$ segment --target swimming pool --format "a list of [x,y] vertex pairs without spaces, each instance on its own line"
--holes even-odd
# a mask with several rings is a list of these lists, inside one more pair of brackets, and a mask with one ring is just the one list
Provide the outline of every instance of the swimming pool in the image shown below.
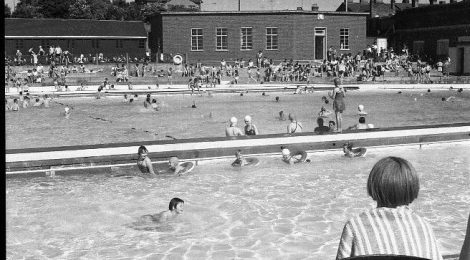
[[[425,145],[420,150],[418,145],[389,148],[371,148],[366,158],[346,159],[339,153],[315,153],[310,164],[288,166],[276,158],[264,157],[258,167],[238,170],[232,168],[229,161],[208,161],[196,167],[192,174],[182,177],[161,176],[155,179],[127,178],[112,178],[101,175],[84,174],[73,176],[59,176],[52,178],[21,178],[7,179],[6,188],[7,258],[12,259],[78,259],[221,259],[234,258],[257,259],[334,259],[344,223],[349,217],[375,205],[367,196],[366,189],[367,176],[374,163],[384,156],[393,155],[404,157],[414,165],[420,175],[421,185],[420,195],[411,208],[429,221],[433,227],[444,255],[458,253],[462,244],[470,207],[470,151],[468,142]],[[163,224],[146,223],[140,220],[143,215],[156,213],[167,208],[171,197],[179,197],[185,200],[185,213],[176,221]]]
[[[60,113],[64,111],[64,105],[53,103],[50,109],[23,109],[18,112],[5,112],[6,149],[112,143],[180,139],[204,137],[221,137],[225,135],[225,128],[230,117],[235,116],[239,119],[238,127],[243,127],[243,117],[248,114],[252,115],[254,123],[262,134],[285,133],[289,121],[280,121],[277,114],[282,110],[285,114],[294,113],[303,125],[303,132],[312,132],[316,124],[317,115],[322,105],[321,97],[327,95],[326,90],[308,94],[296,95],[289,93],[267,93],[266,97],[258,93],[247,92],[241,97],[239,93],[217,94],[213,96],[167,95],[157,97],[162,104],[159,112],[144,109],[142,104],[144,96],[140,96],[138,101],[132,104],[124,104],[121,97],[112,97],[97,99],[90,97],[61,98],[56,101],[73,106],[71,118],[67,121]],[[403,90],[400,95],[397,90],[381,90],[379,91],[348,91],[345,102],[347,107],[343,117],[343,129],[358,122],[357,105],[363,104],[368,113],[367,122],[379,127],[390,127],[470,122],[470,92],[466,90],[460,94],[454,90],[425,92],[425,90]],[[457,96],[455,102],[442,102],[441,97]],[[198,105],[196,109],[191,108],[194,101]],[[276,96],[280,96],[280,102],[274,102]],[[325,107],[331,110],[331,103]]]

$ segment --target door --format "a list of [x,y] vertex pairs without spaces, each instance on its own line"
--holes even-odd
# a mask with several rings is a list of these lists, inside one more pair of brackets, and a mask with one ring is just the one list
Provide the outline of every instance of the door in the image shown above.
[[458,48],[457,58],[458,56],[457,65],[457,74],[459,75],[463,75],[465,70],[464,69],[464,65],[465,61],[464,56],[464,48]]
[[326,55],[326,28],[315,28],[315,41],[314,39],[315,59],[318,60],[324,60]]

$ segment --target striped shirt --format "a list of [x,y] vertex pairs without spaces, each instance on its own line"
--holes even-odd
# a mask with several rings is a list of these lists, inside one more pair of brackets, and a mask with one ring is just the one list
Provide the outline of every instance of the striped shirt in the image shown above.
[[352,218],[345,224],[339,245],[336,259],[341,259],[354,256],[380,254],[385,255],[404,255],[413,256],[436,260],[442,260],[442,256],[440,252],[433,232],[430,225],[422,218],[414,213],[406,206],[402,206],[395,208],[387,208],[385,207],[373,209],[362,213]]

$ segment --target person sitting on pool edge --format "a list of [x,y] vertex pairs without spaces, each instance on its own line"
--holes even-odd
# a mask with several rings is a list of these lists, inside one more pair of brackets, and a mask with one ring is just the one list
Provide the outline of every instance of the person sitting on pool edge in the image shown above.
[[156,175],[153,168],[152,163],[149,157],[147,156],[148,152],[147,148],[143,145],[138,148],[138,155],[139,157],[137,161],[137,165],[141,172],[144,173],[148,173],[153,176]]
[[232,136],[243,136],[243,132],[237,127],[236,126],[238,121],[236,117],[231,117],[230,120],[230,125],[226,128],[225,132],[227,137]]
[[241,150],[238,150],[235,155],[236,156],[236,160],[230,165],[234,166],[243,166],[247,164],[248,163],[241,153]]
[[354,216],[347,221],[343,229],[339,244],[336,258],[337,260],[351,257],[373,255],[377,254],[386,255],[405,255],[437,260],[443,259],[430,224],[423,218],[414,213],[408,206],[418,197],[420,187],[418,174],[412,164],[403,158],[395,157],[385,157],[377,162],[370,172],[367,183],[367,193],[377,203],[377,207]]
[[169,210],[165,211],[163,211],[157,214],[152,216],[152,220],[158,222],[162,222],[172,218],[176,217],[184,212],[183,211],[184,202],[182,199],[178,198],[172,198],[169,204]]

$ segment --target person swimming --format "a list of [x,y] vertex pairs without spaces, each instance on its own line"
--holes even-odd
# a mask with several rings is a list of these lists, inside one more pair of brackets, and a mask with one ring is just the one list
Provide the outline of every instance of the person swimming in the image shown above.
[[174,173],[176,175],[182,175],[184,174],[186,169],[183,167],[181,165],[178,157],[174,156],[175,157],[170,157],[169,162],[169,167],[170,171]]
[[235,166],[243,166],[249,163],[247,161],[241,153],[241,150],[238,150],[235,155],[236,156],[236,160],[230,165]]
[[346,142],[348,143],[343,144],[343,151],[345,156],[350,158],[357,157],[361,157],[366,155],[367,151],[367,149],[365,148],[357,148],[353,149],[353,144],[349,142]]
[[64,110],[64,115],[66,119],[70,119],[69,118],[71,114],[71,111],[68,105],[66,105],[65,109],[64,107],[65,112]]
[[147,155],[148,155],[148,151],[146,147],[142,145],[138,149],[138,156],[137,165],[141,173],[148,173],[152,175],[156,175],[153,168],[152,163],[150,159]]
[[170,201],[169,206],[169,210],[160,212],[160,213],[153,215],[151,215],[152,220],[156,222],[163,222],[176,217],[183,213],[183,210],[184,202],[182,199],[178,198],[172,198]]

